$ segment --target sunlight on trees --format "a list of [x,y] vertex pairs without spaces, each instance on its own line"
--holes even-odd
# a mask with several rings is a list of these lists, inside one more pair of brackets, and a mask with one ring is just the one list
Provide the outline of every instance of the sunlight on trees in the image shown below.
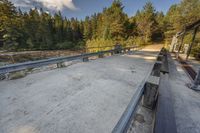
[[[136,15],[132,17],[128,17],[126,13],[123,10],[123,6],[121,0],[114,0],[111,6],[103,9],[102,13],[96,13],[85,18],[85,20],[78,20],[75,18],[70,19],[62,16],[61,12],[58,12],[52,15],[41,9],[32,9],[28,12],[23,12],[15,7],[12,3],[7,0],[3,0],[0,4],[0,46],[7,50],[23,50],[68,49],[74,49],[86,47],[93,47],[112,46],[118,43],[122,44],[124,46],[144,45],[153,42],[166,40],[170,40],[175,33],[181,30],[184,26],[193,22],[200,18],[200,0],[183,0],[178,4],[172,5],[166,15],[162,12],[155,11],[156,10],[151,2],[147,2],[142,9],[137,11]],[[99,49],[94,50],[98,51]]]

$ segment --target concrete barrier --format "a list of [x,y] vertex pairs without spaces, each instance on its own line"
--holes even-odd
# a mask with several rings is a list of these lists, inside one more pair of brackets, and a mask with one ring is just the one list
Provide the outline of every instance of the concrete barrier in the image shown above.
[[155,76],[160,77],[160,69],[161,71],[162,62],[158,61],[155,62],[157,63],[155,63],[151,73],[152,76]]
[[142,102],[143,102],[143,106],[148,108],[152,110],[155,108],[156,103],[158,96],[158,92],[160,77],[154,76],[150,76],[147,81],[144,87],[145,87],[144,90],[144,94]]

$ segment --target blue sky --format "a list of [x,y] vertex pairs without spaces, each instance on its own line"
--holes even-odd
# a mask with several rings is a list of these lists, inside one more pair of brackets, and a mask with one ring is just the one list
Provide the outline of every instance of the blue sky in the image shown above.
[[[34,7],[38,7],[38,8],[42,7],[45,9],[50,11],[50,12],[54,11],[61,10],[62,14],[68,18],[74,17],[79,19],[83,19],[86,17],[84,16],[89,16],[96,12],[100,12],[102,11],[104,7],[109,7],[111,4],[113,0],[9,0],[12,2],[18,7],[23,8],[21,9],[27,10]],[[124,10],[129,16],[133,16],[135,14],[138,9],[142,9],[142,8],[147,1],[151,1],[154,5],[156,9],[156,10],[165,12],[166,13],[169,8],[172,4],[178,3],[182,0],[122,0],[122,2],[124,6]]]

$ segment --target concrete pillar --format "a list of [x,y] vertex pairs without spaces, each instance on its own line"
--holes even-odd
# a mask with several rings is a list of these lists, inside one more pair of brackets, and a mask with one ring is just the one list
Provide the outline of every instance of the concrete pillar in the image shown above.
[[152,76],[150,76],[146,83],[144,87],[145,87],[144,94],[142,102],[143,102],[143,106],[145,107],[153,110],[155,107],[158,95],[158,90],[160,77]]

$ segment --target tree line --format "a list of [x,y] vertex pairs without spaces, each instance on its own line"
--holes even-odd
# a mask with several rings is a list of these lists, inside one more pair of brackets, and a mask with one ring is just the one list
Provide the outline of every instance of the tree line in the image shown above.
[[7,0],[0,0],[0,46],[8,50],[27,50],[60,49],[76,49],[86,47],[95,47],[111,45],[118,43],[120,43],[125,46],[142,45],[149,43],[149,42],[162,41],[167,38],[171,38],[176,32],[180,30],[186,25],[200,18],[200,0],[182,0],[179,4],[175,4],[170,7],[169,11],[165,14],[156,10],[151,2],[147,2],[141,10],[138,10],[134,16],[130,17],[123,11],[123,3],[119,0],[114,0],[111,6],[103,9],[102,13],[96,13],[85,18],[85,20],[79,20],[75,18],[70,19],[63,16],[60,11],[52,15],[42,9],[31,9],[27,12],[23,12],[15,7],[12,3]]

